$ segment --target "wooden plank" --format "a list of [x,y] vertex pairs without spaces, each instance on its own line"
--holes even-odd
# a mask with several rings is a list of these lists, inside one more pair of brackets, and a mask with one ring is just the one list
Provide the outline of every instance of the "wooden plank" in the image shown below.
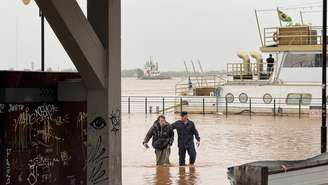
[[322,47],[320,46],[322,45],[280,45],[278,46],[266,47],[262,47],[260,48],[261,52],[265,53],[278,52],[320,52]]
[[279,28],[279,45],[305,45],[309,44],[309,36],[310,31],[308,26],[303,26],[301,27],[285,27]]

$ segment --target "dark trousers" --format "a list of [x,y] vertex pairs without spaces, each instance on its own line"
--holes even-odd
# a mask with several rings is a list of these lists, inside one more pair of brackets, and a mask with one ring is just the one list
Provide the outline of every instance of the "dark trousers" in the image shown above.
[[179,147],[179,165],[181,166],[185,165],[185,162],[186,152],[188,152],[188,154],[190,158],[189,157],[189,162],[190,164],[194,164],[196,159],[196,151],[194,146],[189,146],[191,147]]

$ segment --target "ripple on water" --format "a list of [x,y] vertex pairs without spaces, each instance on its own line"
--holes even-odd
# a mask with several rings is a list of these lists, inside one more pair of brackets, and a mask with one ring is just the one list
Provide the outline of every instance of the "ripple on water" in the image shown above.
[[[171,158],[172,166],[166,167],[159,167],[155,166],[155,155],[153,149],[144,150],[141,143],[146,133],[154,120],[157,116],[146,116],[142,114],[123,115],[123,184],[135,184],[178,185],[211,185],[216,184],[228,185],[226,174],[226,167],[234,165],[259,160],[284,160],[303,159],[320,153],[320,120],[304,118],[300,119],[292,117],[277,117],[277,118],[261,116],[249,118],[248,116],[229,116],[227,120],[224,116],[211,115],[190,115],[190,118],[195,122],[200,134],[202,142],[200,148],[197,149],[197,159],[195,167],[188,167],[180,168],[178,165],[178,154],[176,139],[171,151]],[[173,122],[178,116],[171,114],[166,116],[169,122]]]

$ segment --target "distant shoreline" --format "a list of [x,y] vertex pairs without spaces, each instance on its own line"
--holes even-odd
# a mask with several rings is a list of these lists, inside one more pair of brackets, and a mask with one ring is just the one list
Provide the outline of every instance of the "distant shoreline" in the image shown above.
[[[124,78],[136,78],[141,75],[143,75],[143,70],[136,68],[138,69],[126,69],[122,70],[122,75],[120,75]],[[187,73],[184,71],[162,71],[161,74],[165,76],[169,76],[173,78],[186,77],[187,77]],[[225,71],[209,71],[204,73],[206,74],[204,75],[220,75],[225,74]],[[199,73],[191,73],[194,74],[201,74]]]

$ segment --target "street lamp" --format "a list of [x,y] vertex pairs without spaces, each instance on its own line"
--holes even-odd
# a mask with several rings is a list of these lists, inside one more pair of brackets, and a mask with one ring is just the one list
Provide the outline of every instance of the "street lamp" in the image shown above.
[[326,101],[327,101],[326,94],[326,72],[327,52],[327,0],[323,0],[323,4],[322,27],[323,28],[322,33],[322,118],[321,137],[321,153],[326,153],[327,149],[327,135],[326,118],[327,114]]
[[22,0],[22,2],[26,5],[28,5],[29,4],[31,0]]
[[[44,71],[45,69],[45,47],[44,30],[44,16],[41,10],[39,10],[39,15],[41,18],[41,71]],[[22,0],[22,1],[24,5],[28,5],[31,1],[32,0]]]

